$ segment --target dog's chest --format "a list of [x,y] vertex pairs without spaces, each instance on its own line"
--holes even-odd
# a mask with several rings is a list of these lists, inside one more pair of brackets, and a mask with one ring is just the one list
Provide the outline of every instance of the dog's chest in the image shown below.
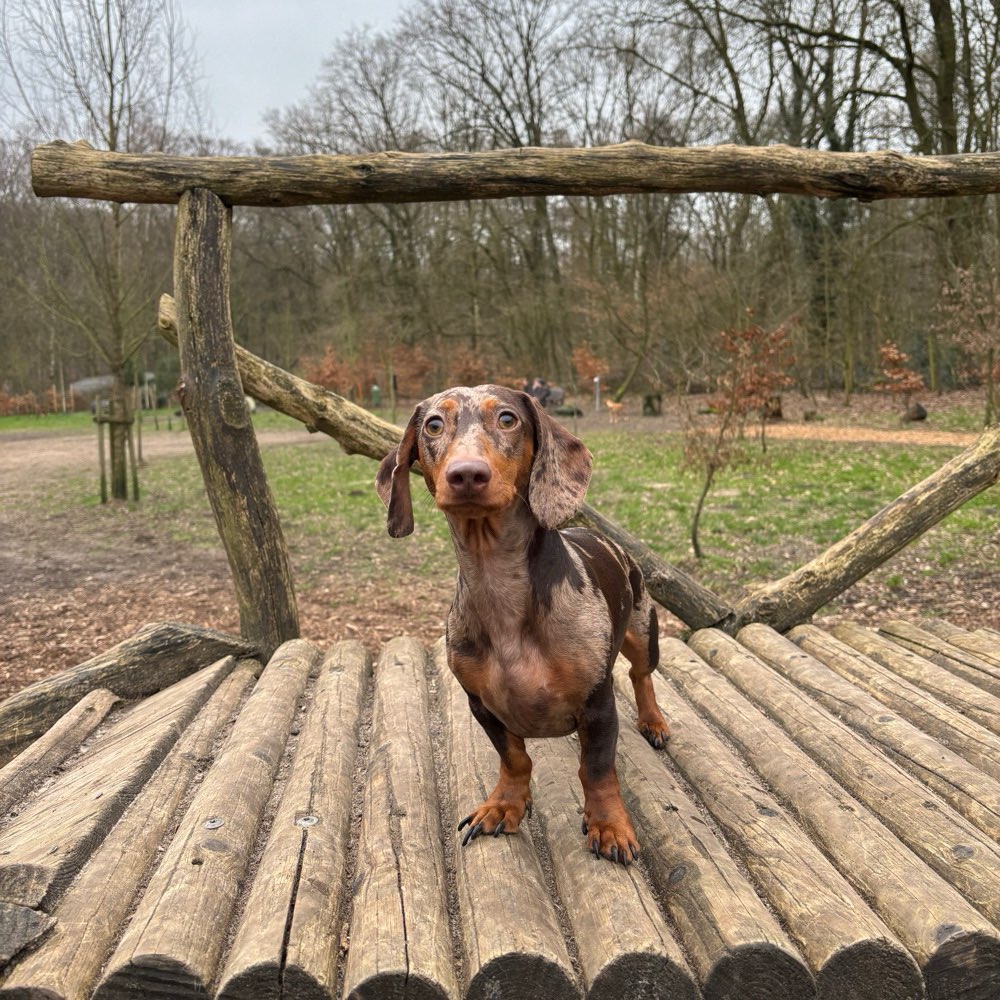
[[604,665],[595,657],[570,660],[556,652],[544,650],[529,637],[513,635],[494,639],[489,646],[471,653],[463,651],[461,647],[449,649],[451,667],[467,692],[478,697],[509,731],[523,737],[548,737],[565,735],[575,730],[587,698],[603,677]]

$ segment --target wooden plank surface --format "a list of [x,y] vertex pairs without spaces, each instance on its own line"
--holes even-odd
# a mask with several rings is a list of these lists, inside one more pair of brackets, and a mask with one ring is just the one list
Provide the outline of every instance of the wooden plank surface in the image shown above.
[[656,899],[638,866],[626,867],[592,859],[579,826],[584,807],[582,789],[578,779],[579,745],[575,739],[534,740],[530,749],[535,762],[536,814],[543,830],[561,901],[576,943],[588,1000],[694,1000],[700,993],[682,950],[658,908]]
[[236,664],[232,657],[228,657],[145,700],[118,719],[65,774],[59,776],[20,812],[0,834],[0,899],[48,909],[162,761],[182,731]]
[[[654,674],[654,685],[659,703],[667,707],[672,729],[666,750],[718,824],[787,928],[814,974],[819,995],[844,1000],[910,1000],[922,990],[920,970],[905,948],[761,783],[663,678]],[[634,700],[628,681],[617,676],[619,694],[628,702],[634,720]]]
[[216,761],[204,777],[108,965],[95,995],[107,999],[141,995],[204,996],[214,980],[231,918],[296,709],[319,651],[310,643],[295,639],[281,646],[266,666]]
[[172,685],[184,677],[226,656],[254,656],[255,648],[240,638],[214,630],[191,625],[167,622],[147,624],[128,639],[72,668],[32,684],[0,703],[0,763],[5,763],[13,753],[48,729],[84,695],[98,688],[108,688],[120,697],[129,700],[145,697]]
[[952,672],[873,630],[851,623],[840,623],[830,629],[833,635],[894,673],[904,678],[994,733],[1000,736],[1000,698],[957,676]]
[[876,751],[865,741],[726,634],[714,630],[696,633],[689,642],[692,649],[723,674],[785,729],[791,738],[850,792],[881,818],[894,834],[967,897],[990,921],[1000,921],[1000,847],[896,764]]
[[797,950],[692,800],[682,790],[664,766],[661,757],[632,726],[623,725],[619,737],[618,765],[626,802],[639,836],[642,860],[658,890],[699,980],[705,1000],[739,997],[743,1000],[775,1000],[779,998],[812,997],[815,991],[813,978]]
[[894,642],[945,668],[965,680],[995,696],[1000,696],[1000,660],[987,659],[962,649],[951,641],[942,639],[932,633],[910,623],[901,621],[885,623],[879,627],[879,633],[887,636]]
[[906,680],[883,667],[846,643],[812,625],[805,625],[792,630],[788,635],[789,639],[840,675],[870,694],[880,702],[963,757],[985,774],[1000,781],[1000,737]]
[[799,823],[902,942],[920,966],[930,996],[983,1000],[992,995],[1000,962],[1000,932],[951,885],[935,873],[866,808],[793,742],[785,731],[759,711],[735,687],[681,641],[668,638],[662,646],[661,669],[704,716],[726,734],[728,740],[796,816]]
[[[454,860],[459,908],[459,919],[468,966],[468,998],[488,998],[509,990],[518,995],[551,997],[555,1000],[569,1000],[578,994],[571,960],[526,821],[517,833],[507,836],[477,838],[464,847],[457,846],[462,836],[456,830],[458,821],[489,796],[497,781],[500,759],[470,709],[468,698],[447,667],[442,644],[435,647],[434,661],[437,672],[439,697],[447,739],[446,769],[452,810],[445,833],[455,847]],[[579,818],[574,819],[573,830],[579,837]]]
[[136,893],[155,864],[161,844],[169,834],[191,786],[211,760],[213,745],[254,683],[260,665],[256,660],[242,660],[222,683],[188,727],[164,761],[98,849],[55,910],[55,926],[41,946],[16,967],[0,995],[21,991],[25,997],[60,997],[64,1000],[83,1000],[88,996],[133,904]]
[[369,657],[360,643],[349,641],[336,644],[323,660],[288,779],[216,995],[227,1000],[253,1000],[285,993],[304,1000],[328,998],[335,985],[341,912],[348,844],[353,776],[363,698],[370,666]]
[[889,757],[939,795],[958,812],[995,841],[1000,839],[1000,783],[903,718],[887,711],[876,699],[841,677],[794,643],[765,625],[749,625],[738,633],[737,640],[858,733],[882,747]]
[[119,698],[113,692],[102,688],[89,692],[47,731],[0,770],[0,815],[6,814],[31,792],[37,789],[72,754],[79,749],[80,745],[103,721]]
[[358,845],[349,946],[344,973],[346,997],[420,1000],[458,997],[458,989],[447,907],[447,879],[430,740],[430,719],[425,653],[414,640],[398,639],[386,643],[375,670],[372,736]]
[[[516,835],[477,839],[462,849],[455,822],[492,789],[499,761],[437,649],[432,663],[412,639],[387,644],[365,698],[366,654],[356,643],[337,644],[325,660],[308,642],[283,646],[247,698],[258,664],[248,660],[203,691],[209,669],[110,718],[57,775],[30,794],[0,832],[19,857],[0,856],[8,867],[52,857],[60,876],[45,875],[24,894],[0,902],[0,1000],[83,1000],[131,996],[250,998],[516,997],[645,1000],[778,1000],[783,997],[889,1000],[948,1000],[995,1000],[1000,982],[1000,848],[909,774],[918,744],[873,744],[878,718],[895,713],[863,692],[862,677],[908,698],[918,687],[810,626],[793,635],[845,655],[847,666],[833,673],[790,641],[753,627],[740,637],[765,659],[718,631],[663,642],[656,694],[674,728],[667,750],[655,752],[635,730],[630,687],[620,666],[619,775],[643,850],[630,869],[591,858],[581,837],[577,739],[531,740],[535,813]],[[948,735],[974,737],[974,724],[924,691],[919,716]],[[65,835],[37,845],[19,824],[45,803],[34,825],[54,819]],[[979,759],[988,764],[998,737],[979,728]],[[945,754],[921,764],[951,775],[952,760]],[[948,673],[885,639],[875,637],[915,663]],[[964,638],[952,629],[936,628],[938,642]],[[830,708],[867,734],[862,737],[831,714]]]

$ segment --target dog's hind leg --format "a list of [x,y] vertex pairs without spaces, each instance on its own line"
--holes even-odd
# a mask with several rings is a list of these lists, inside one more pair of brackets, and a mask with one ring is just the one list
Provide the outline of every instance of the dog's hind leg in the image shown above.
[[633,613],[631,622],[622,645],[622,652],[631,663],[629,674],[635,694],[637,709],[637,726],[653,747],[662,748],[669,738],[670,730],[657,704],[651,676],[659,661],[658,628],[656,609],[645,590]]

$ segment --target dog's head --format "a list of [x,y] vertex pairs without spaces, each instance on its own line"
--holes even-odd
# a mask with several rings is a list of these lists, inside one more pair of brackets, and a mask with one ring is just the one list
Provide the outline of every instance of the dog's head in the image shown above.
[[500,513],[522,498],[541,527],[554,529],[578,511],[584,500],[592,469],[592,456],[583,443],[547,414],[529,394],[495,385],[485,385],[472,388],[453,388],[426,399],[415,407],[398,446],[383,459],[376,477],[376,490],[388,509],[388,533],[395,538],[410,534],[414,527],[409,482],[409,468],[418,461],[428,489],[441,511],[457,517],[484,517]]

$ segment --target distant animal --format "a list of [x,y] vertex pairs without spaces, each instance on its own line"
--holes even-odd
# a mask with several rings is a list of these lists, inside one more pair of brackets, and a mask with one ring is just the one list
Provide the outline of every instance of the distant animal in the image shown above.
[[582,506],[592,471],[590,451],[525,393],[494,385],[449,389],[417,404],[399,445],[383,459],[376,477],[377,492],[386,505],[388,533],[395,538],[408,535],[414,528],[409,468],[417,461],[429,492],[447,519],[459,566],[456,593],[447,620],[446,645],[449,667],[468,696],[470,708],[500,756],[499,780],[490,795],[459,822],[463,847],[482,835],[513,834],[532,807],[531,763],[524,738],[580,734],[580,777],[584,794],[583,833],[593,854],[627,865],[639,855],[639,844],[621,795],[615,764],[618,723],[611,671],[620,650],[629,659],[640,730],[654,747],[663,747],[670,730],[656,702],[651,675],[659,660],[656,612],[635,562],[619,546],[590,530],[558,528]]
[[610,399],[605,399],[605,405],[609,411],[609,423],[617,423],[621,418],[624,407],[623,403],[614,401]]

